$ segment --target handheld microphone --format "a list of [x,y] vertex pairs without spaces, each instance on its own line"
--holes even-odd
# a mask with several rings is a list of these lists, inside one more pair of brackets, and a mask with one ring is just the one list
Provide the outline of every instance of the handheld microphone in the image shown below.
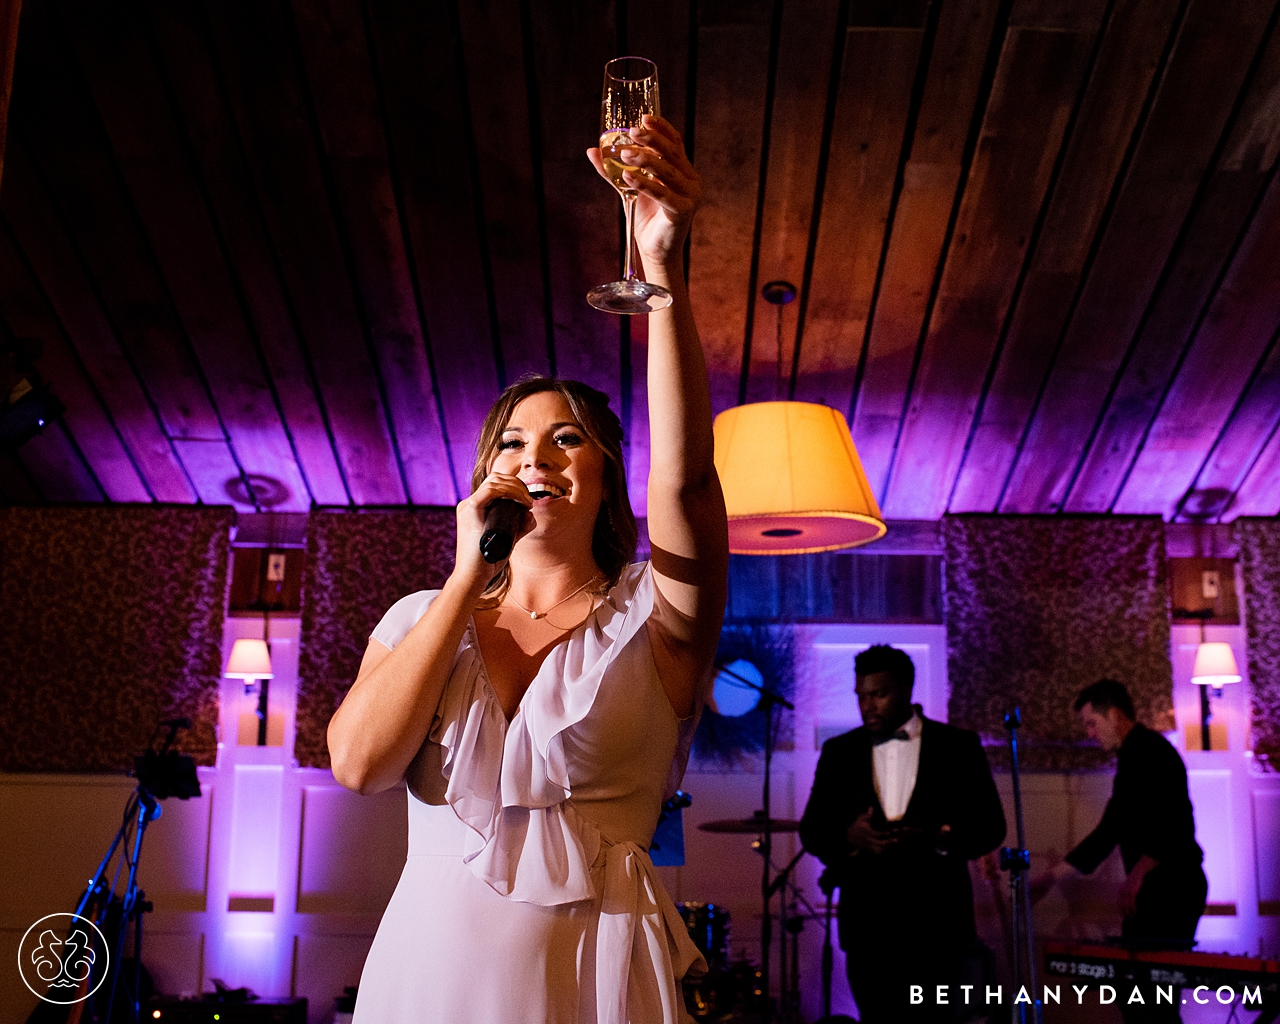
[[526,509],[523,505],[511,499],[497,498],[487,506],[485,516],[485,528],[480,541],[479,549],[486,562],[493,564],[505,559],[510,555]]

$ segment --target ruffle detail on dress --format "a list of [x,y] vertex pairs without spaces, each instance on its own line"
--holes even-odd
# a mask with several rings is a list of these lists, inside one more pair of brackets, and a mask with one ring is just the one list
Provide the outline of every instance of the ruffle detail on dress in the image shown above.
[[649,618],[653,605],[653,584],[647,562],[629,567],[589,619],[549,653],[509,724],[485,675],[473,633],[447,689],[429,738],[444,747],[443,771],[448,781],[445,800],[473,831],[463,858],[471,870],[498,893],[515,900],[551,907],[596,897],[590,871],[601,847],[600,833],[570,804],[571,788],[561,734],[588,715],[609,666]]

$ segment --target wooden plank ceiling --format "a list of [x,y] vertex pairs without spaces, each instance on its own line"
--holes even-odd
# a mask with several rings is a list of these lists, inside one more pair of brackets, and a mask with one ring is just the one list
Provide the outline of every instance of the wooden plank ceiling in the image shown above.
[[[645,324],[593,312],[582,296],[620,270],[619,202],[582,156],[595,137],[602,63],[618,53],[641,52],[659,63],[664,111],[687,136],[708,197],[690,242],[689,275],[718,409],[781,396],[829,404],[844,413],[887,517],[931,520],[947,512],[1144,513],[1200,522],[1280,513],[1280,181],[1280,41],[1273,0],[273,0],[26,0],[22,10],[0,215],[0,342],[40,340],[39,370],[68,409],[63,420],[0,461],[0,501],[232,502],[242,509],[451,504],[467,493],[477,425],[498,388],[531,370],[581,378],[613,395],[631,434],[630,471],[641,511],[646,470]],[[800,299],[778,313],[759,293],[770,279],[793,281]]]

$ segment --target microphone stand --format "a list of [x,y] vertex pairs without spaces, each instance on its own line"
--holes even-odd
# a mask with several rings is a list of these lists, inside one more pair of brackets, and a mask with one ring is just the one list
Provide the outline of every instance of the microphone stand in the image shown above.
[[830,869],[823,871],[818,883],[819,887],[826,897],[826,903],[824,921],[824,938],[822,954],[822,1017],[820,1022],[829,1022],[832,1016],[831,1009],[832,980],[834,968],[834,952],[831,934],[832,906],[836,882]]
[[762,837],[760,849],[763,861],[761,889],[762,908],[761,955],[762,990],[761,1017],[762,1024],[770,1024],[772,1013],[770,998],[770,965],[773,923],[771,911],[771,903],[774,890],[771,875],[772,825],[770,788],[771,778],[771,765],[774,749],[774,709],[779,706],[794,711],[794,704],[765,687],[752,681],[725,667],[718,667],[717,672],[726,674],[740,684],[759,692],[766,714],[764,755],[763,810],[761,821]]
[[[1032,912],[1027,876],[1030,866],[1030,857],[1025,841],[1024,822],[1020,788],[1017,730],[1021,723],[1020,708],[1016,707],[1004,716],[1004,724],[1009,734],[1012,784],[1018,847],[1014,849],[1002,848],[1000,852],[1000,868],[1010,873],[1012,936],[1012,966],[1016,1000],[1016,987],[1022,984],[1022,960],[1025,955],[1035,1024],[1042,1024],[1042,1000],[1036,996],[1037,983]],[[1028,1024],[1027,1003],[1012,1004],[1012,1024]]]
[[[787,898],[789,888],[793,895],[792,911],[797,902],[803,901],[812,913],[813,909],[797,887],[791,881],[792,872],[807,851],[801,848],[786,866],[776,873],[768,889],[768,896],[772,897],[776,893],[780,894],[779,917],[782,928],[779,934],[780,954],[779,1009],[781,1018],[794,1017],[798,1012],[799,984],[798,955],[798,925],[803,926],[803,919],[789,916]],[[790,964],[787,955],[787,933],[791,932]]]

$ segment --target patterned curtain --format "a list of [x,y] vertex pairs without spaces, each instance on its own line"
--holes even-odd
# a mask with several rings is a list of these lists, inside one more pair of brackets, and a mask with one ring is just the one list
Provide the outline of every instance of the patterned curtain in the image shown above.
[[110,772],[130,767],[162,720],[190,716],[194,727],[181,735],[180,747],[202,764],[214,764],[231,508],[122,506],[111,508],[0,508],[0,736],[0,771]]
[[1275,770],[1280,769],[1280,521],[1273,519],[1241,519],[1235,520],[1243,574],[1248,655],[1248,671],[1252,694],[1253,740],[1256,764]]
[[327,724],[356,676],[370,634],[386,610],[398,599],[417,590],[441,588],[453,566],[455,546],[455,511],[449,508],[408,512],[313,513],[309,520],[304,573],[295,755],[302,767],[330,767],[326,736]]
[[1020,762],[1030,770],[1062,771],[1094,769],[1108,762],[1108,756],[1088,743],[1072,705],[1080,689],[1106,675],[1126,683],[1141,721],[1160,729],[1172,728],[1172,686],[1163,522],[1157,518],[1107,518],[957,516],[945,518],[942,529],[946,551],[946,613],[951,722],[980,732],[988,744],[1006,744],[1003,715],[1016,705],[1022,709]]

